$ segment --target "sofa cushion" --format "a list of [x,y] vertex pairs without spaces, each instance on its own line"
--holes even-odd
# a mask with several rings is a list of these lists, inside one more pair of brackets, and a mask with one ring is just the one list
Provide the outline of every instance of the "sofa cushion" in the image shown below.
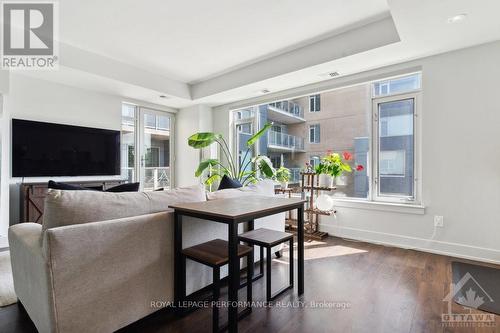
[[178,203],[204,201],[206,200],[204,188],[200,185],[190,187],[180,188],[167,191],[149,192],[128,192],[118,193],[106,192],[49,190],[45,202],[42,230],[62,226],[115,219],[142,215],[170,210],[167,206]]
[[261,195],[266,196],[274,196],[274,181],[267,179],[258,182],[255,184],[251,184],[247,186],[239,188],[235,188],[225,189],[207,193],[207,200],[214,200],[232,198],[236,197],[249,196]]

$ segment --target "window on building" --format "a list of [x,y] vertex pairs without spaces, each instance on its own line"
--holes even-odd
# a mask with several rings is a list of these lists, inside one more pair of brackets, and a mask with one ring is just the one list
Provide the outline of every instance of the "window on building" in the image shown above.
[[406,154],[405,150],[385,150],[380,152],[380,158],[379,156],[380,164],[380,175],[384,177],[405,177],[405,164]]
[[311,95],[309,98],[309,108],[310,112],[319,112],[321,107],[320,102],[321,99],[320,94],[315,94],[317,95]]
[[318,164],[319,166],[320,160],[320,156],[318,156],[312,155],[311,157],[310,155],[309,163],[313,168],[317,166]]
[[309,125],[309,142],[312,143],[319,143],[320,141],[320,126],[319,124]]

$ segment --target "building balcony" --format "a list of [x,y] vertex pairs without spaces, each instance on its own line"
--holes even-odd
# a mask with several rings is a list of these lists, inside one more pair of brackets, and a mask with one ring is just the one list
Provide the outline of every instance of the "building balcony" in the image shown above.
[[268,131],[268,151],[275,152],[285,152],[300,151],[304,151],[304,138],[299,137],[279,132],[273,131]]
[[304,115],[304,111],[302,107],[298,104],[294,102],[287,100],[269,103],[268,106],[268,119],[274,121],[285,124],[291,124],[305,122]]

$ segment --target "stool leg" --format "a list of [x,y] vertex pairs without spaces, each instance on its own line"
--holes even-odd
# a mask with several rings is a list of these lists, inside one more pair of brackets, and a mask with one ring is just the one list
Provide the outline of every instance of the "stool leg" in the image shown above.
[[212,318],[213,326],[212,331],[215,333],[219,331],[219,311],[217,303],[219,298],[220,288],[220,267],[214,267],[213,270],[213,299],[212,312],[213,320]]
[[266,250],[267,250],[266,255],[267,253],[266,264],[266,298],[269,303],[271,300],[271,259],[272,261],[271,252],[271,247],[267,247]]
[[260,274],[264,274],[264,248],[261,246],[259,246],[260,252]]
[[248,303],[252,302],[253,297],[252,296],[252,284],[253,274],[254,258],[253,249],[247,256],[247,301]]
[[294,250],[293,245],[293,238],[291,238],[289,242],[289,261],[290,259],[289,268],[290,272],[289,273],[289,278],[290,286],[292,286],[293,288],[294,282],[294,263],[293,254]]

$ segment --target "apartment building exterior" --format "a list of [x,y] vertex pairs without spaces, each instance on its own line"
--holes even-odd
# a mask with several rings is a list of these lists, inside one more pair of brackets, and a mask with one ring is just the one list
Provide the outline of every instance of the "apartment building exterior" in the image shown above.
[[[273,126],[259,144],[258,153],[270,157],[274,167],[284,166],[290,169],[292,173],[291,183],[299,185],[299,172],[309,163],[315,166],[320,162],[321,158],[331,152],[349,152],[354,158],[353,165],[362,165],[364,170],[345,174],[335,181],[338,189],[335,195],[339,196],[367,198],[369,190],[369,173],[371,168],[370,139],[376,129],[378,137],[377,147],[374,147],[377,158],[379,189],[380,193],[412,196],[414,192],[414,144],[413,121],[415,106],[412,98],[377,102],[377,96],[388,96],[392,91],[410,90],[419,83],[419,75],[395,80],[357,85],[287,100],[281,100],[240,110],[235,113],[236,130],[239,150],[244,152],[246,140],[266,123],[273,122]],[[373,119],[372,110],[376,108],[377,119]]]

